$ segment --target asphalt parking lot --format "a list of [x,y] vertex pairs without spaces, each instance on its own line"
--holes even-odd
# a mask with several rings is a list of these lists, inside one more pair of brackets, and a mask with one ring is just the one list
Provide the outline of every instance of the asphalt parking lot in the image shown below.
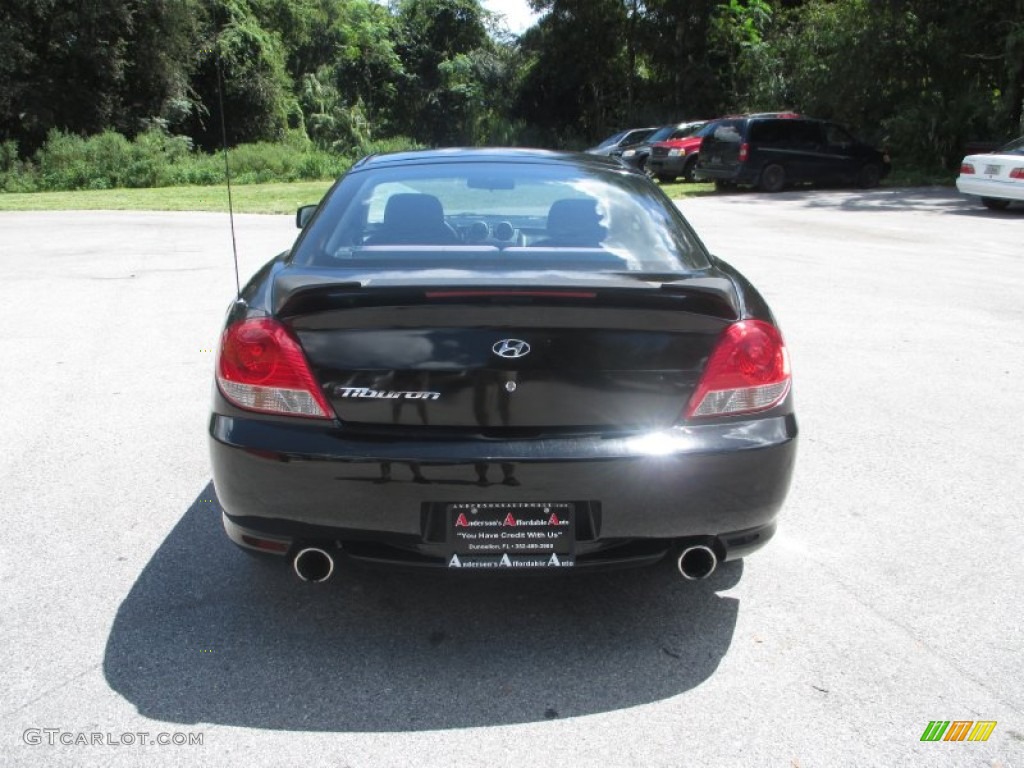
[[[0,763],[16,765],[651,766],[1024,766],[1023,449],[1024,207],[996,214],[947,190],[877,190],[707,196],[679,203],[710,248],[745,272],[771,302],[791,348],[801,439],[796,476],[777,536],[767,548],[695,585],[666,569],[553,579],[345,572],[321,587],[300,583],[283,564],[262,564],[234,550],[221,533],[204,435],[217,332],[235,287],[226,215],[86,212],[0,214],[0,354],[0,513],[0,643],[4,649],[0,712]],[[242,279],[294,239],[288,216],[238,216]],[[921,742],[933,720],[997,721],[986,742]],[[163,734],[202,735],[202,744],[142,744]]]

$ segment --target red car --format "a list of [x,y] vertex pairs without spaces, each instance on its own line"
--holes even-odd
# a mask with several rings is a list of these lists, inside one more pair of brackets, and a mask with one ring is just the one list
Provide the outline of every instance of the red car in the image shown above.
[[663,183],[670,183],[680,176],[686,181],[692,181],[699,148],[703,137],[713,123],[707,123],[701,129],[686,137],[656,142],[652,145],[645,171]]

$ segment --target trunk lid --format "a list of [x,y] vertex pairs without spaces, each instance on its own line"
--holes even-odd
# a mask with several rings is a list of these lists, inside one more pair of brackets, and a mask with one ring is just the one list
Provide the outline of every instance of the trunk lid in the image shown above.
[[544,283],[489,279],[486,286],[448,280],[410,284],[402,279],[319,282],[294,275],[278,280],[275,302],[278,316],[293,329],[330,404],[345,424],[410,429],[471,431],[475,433],[539,435],[581,431],[649,430],[667,428],[679,419],[721,331],[739,316],[732,282],[720,277],[668,281],[592,275],[585,280]]

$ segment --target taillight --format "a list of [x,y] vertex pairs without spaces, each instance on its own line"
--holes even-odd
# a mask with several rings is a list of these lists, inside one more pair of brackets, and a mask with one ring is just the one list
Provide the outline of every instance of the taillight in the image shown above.
[[229,326],[222,335],[217,370],[217,381],[221,391],[228,400],[241,408],[262,412],[317,418],[331,418],[329,405],[314,378],[298,342],[286,327],[273,318],[249,319]]
[[1024,167],[1018,167],[1011,170],[1009,176],[1012,179],[1020,180],[1024,180]]
[[738,158],[739,162],[746,162],[748,158],[749,154],[749,144],[745,142],[740,145]]
[[748,413],[764,410],[780,403],[789,391],[791,379],[788,353],[779,330],[771,324],[760,320],[745,320],[730,325],[720,337],[685,412],[685,419]]
[[974,174],[975,170],[972,164],[968,163],[963,163],[960,167],[960,174],[965,175]]
[[247,534],[242,534],[241,538],[245,544],[265,551],[285,554],[291,545],[288,541],[255,537]]

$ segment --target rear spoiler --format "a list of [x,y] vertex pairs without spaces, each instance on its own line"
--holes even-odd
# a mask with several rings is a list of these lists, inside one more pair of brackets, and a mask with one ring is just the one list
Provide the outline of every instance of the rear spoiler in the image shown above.
[[364,283],[354,280],[340,281],[330,276],[300,273],[291,275],[281,273],[275,278],[273,290],[273,313],[280,318],[300,314],[308,314],[334,307],[336,299],[345,294],[350,296],[362,289]]
[[274,291],[274,315],[282,319],[359,306],[397,304],[485,303],[530,303],[532,299],[596,302],[629,306],[635,303],[650,308],[678,309],[729,320],[739,319],[740,314],[734,286],[727,278],[709,277],[685,279],[662,283],[655,288],[650,282],[637,283],[629,279],[603,284],[599,282],[568,284],[476,284],[433,281],[424,283],[378,284],[371,287],[357,280],[338,280],[329,276],[300,274],[277,276]]

